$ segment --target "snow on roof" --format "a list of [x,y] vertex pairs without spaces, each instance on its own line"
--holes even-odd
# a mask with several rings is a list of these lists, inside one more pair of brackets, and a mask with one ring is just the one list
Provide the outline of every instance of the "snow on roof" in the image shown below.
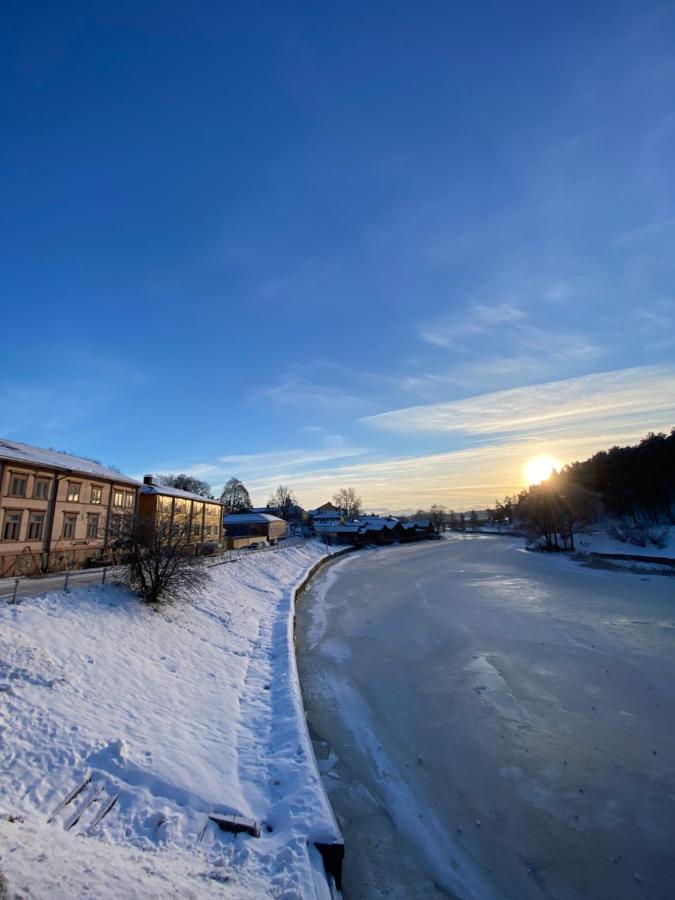
[[383,522],[366,522],[368,523],[363,523],[359,526],[364,532],[373,531],[381,531],[385,529],[390,529],[395,527],[395,523]]
[[269,514],[249,512],[250,513],[235,513],[226,515],[223,520],[225,524],[261,524],[271,522],[285,521],[279,517]]
[[329,531],[336,532],[358,532],[362,527],[357,523],[349,523],[343,524],[338,521],[329,521],[315,526],[315,530],[320,533]]
[[86,459],[59,452],[55,450],[45,449],[5,439],[0,439],[0,459],[26,463],[56,469],[70,471],[80,474],[84,474],[121,483],[139,485],[138,481],[115,470]]
[[146,494],[152,494],[176,497],[182,499],[196,500],[213,504],[222,505],[219,501],[180,489],[169,486],[159,485],[154,485],[141,484],[141,493]]
[[399,520],[394,517],[390,516],[366,515],[356,516],[354,520],[366,524],[386,524],[393,526],[397,524]]

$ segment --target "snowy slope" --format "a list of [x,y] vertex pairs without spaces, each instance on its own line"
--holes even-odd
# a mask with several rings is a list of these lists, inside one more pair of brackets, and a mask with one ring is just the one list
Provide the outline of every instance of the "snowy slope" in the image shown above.
[[650,530],[657,534],[662,534],[664,538],[662,548],[649,542],[643,547],[633,543],[620,541],[613,537],[604,529],[578,535],[576,541],[579,551],[587,553],[594,552],[605,553],[639,555],[658,557],[675,558],[675,527],[656,527]]
[[[334,822],[318,779],[306,736],[295,676],[290,630],[293,587],[327,550],[315,542],[211,568],[209,583],[187,602],[155,611],[142,605],[121,586],[89,587],[69,594],[53,593],[0,607],[0,840],[0,869],[14,890],[29,888],[32,896],[145,896],[312,897],[314,884],[306,842],[336,838]],[[103,786],[102,798],[119,792],[119,801],[91,836],[82,837],[102,800],[95,801],[72,831],[64,831],[65,819],[87,795],[88,788],[48,825],[45,819],[89,769],[93,774],[92,784]],[[210,811],[248,815],[262,825],[261,838],[225,834],[210,823],[199,840]]]

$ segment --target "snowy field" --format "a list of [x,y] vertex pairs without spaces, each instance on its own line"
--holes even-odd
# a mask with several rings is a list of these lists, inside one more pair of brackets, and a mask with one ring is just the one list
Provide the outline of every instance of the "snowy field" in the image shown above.
[[[0,867],[11,896],[99,898],[165,897],[314,898],[318,853],[307,842],[334,838],[334,821],[320,785],[304,728],[290,640],[292,589],[327,550],[316,542],[304,545],[213,567],[207,584],[188,602],[155,610],[145,606],[120,586],[92,587],[24,599],[17,605],[0,604]],[[260,838],[224,833],[206,818],[210,812],[247,816],[261,825]],[[88,772],[92,781],[48,824],[48,816]],[[68,831],[65,827],[94,794],[96,798]],[[117,802],[97,825],[94,820],[116,794]]]
[[338,561],[319,575],[301,601],[298,614],[299,671],[321,769],[345,837],[345,898],[420,900],[437,897],[581,900],[665,900],[675,895],[675,578],[595,570],[563,557],[524,552],[522,540],[467,534],[436,543],[369,551]]

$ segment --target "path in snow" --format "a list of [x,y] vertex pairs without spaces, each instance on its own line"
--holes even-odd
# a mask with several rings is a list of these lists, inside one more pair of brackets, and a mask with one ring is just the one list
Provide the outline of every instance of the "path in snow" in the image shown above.
[[321,575],[302,599],[298,619],[299,669],[325,782],[346,836],[345,893],[346,898],[427,898],[435,896],[534,898],[672,898],[675,870],[672,841],[675,830],[675,578],[588,570],[569,560],[525,553],[516,540],[475,535],[443,542],[367,552],[337,563]]

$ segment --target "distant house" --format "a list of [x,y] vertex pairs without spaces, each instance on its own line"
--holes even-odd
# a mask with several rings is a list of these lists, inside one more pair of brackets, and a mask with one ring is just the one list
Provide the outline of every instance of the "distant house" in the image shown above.
[[332,523],[336,523],[344,520],[342,512],[330,502],[307,512],[309,527],[315,529],[316,527]]
[[300,505],[289,502],[283,506],[267,505],[263,507],[254,507],[246,512],[273,515],[297,526],[301,525],[306,521],[307,513]]
[[225,532],[225,537],[229,546],[235,547],[262,540],[267,541],[275,541],[286,537],[288,530],[288,525],[284,520],[271,514],[250,511],[243,513],[234,513],[224,516],[223,521]]
[[132,516],[136,511],[139,482],[115,470],[83,458],[0,438],[0,576],[37,573],[81,566],[87,561],[104,553],[119,533],[124,517]]
[[315,535],[327,543],[360,546],[375,544],[389,544],[397,542],[409,542],[432,537],[436,534],[429,523],[417,522],[403,523],[393,516],[364,515],[348,520],[329,511],[313,518]]
[[178,527],[182,525],[188,528],[188,540],[192,543],[221,543],[223,538],[222,514],[224,509],[222,503],[185,490],[156,484],[152,475],[146,475],[140,488],[139,505],[139,517],[156,524],[160,519]]

